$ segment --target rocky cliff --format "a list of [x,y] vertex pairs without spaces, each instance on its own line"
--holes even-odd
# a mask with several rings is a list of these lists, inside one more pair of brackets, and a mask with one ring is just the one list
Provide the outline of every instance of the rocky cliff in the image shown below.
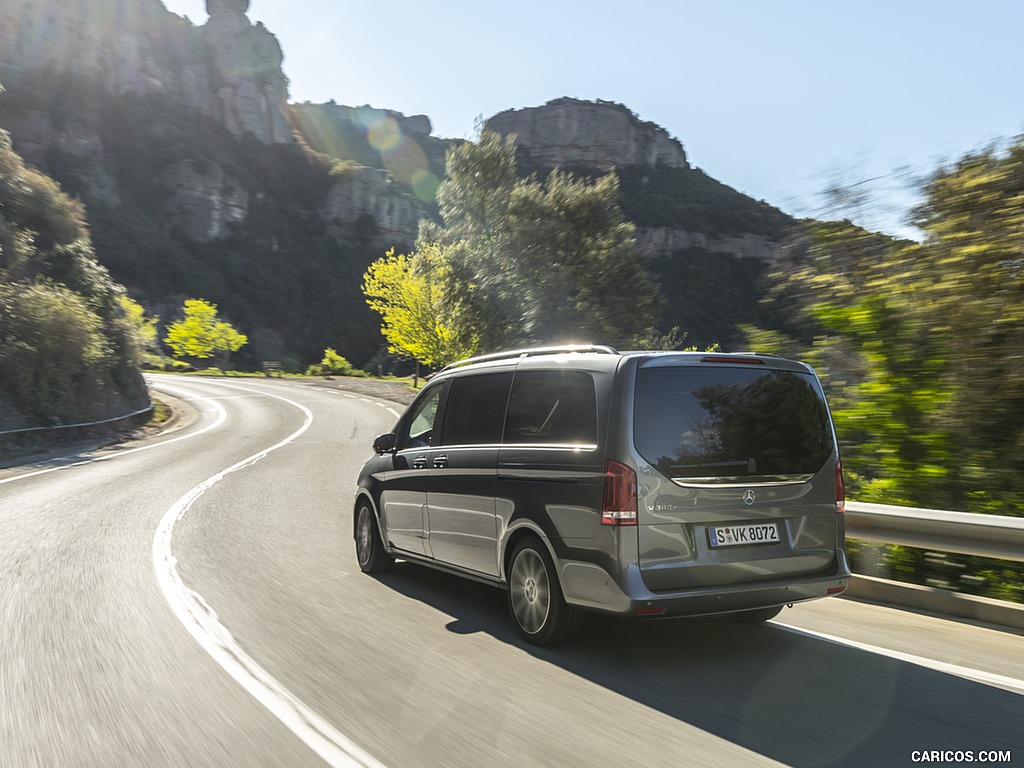
[[158,94],[175,99],[217,120],[238,137],[249,133],[265,143],[289,143],[294,140],[287,119],[287,81],[281,69],[283,54],[275,37],[260,24],[253,25],[246,16],[248,0],[208,0],[209,21],[200,29],[167,10],[159,0],[5,0],[0,6],[0,80],[10,85],[46,72],[49,77],[72,76],[116,93]]
[[328,231],[339,240],[367,234],[382,246],[410,250],[415,240],[419,221],[427,215],[426,207],[413,195],[400,189],[393,176],[384,170],[360,166],[337,176],[324,203],[323,211],[328,223]]
[[509,110],[500,113],[485,121],[488,128],[502,134],[516,134],[518,147],[533,160],[544,167],[583,167],[606,172],[618,167],[643,165],[688,168],[686,155],[682,145],[663,128],[653,123],[644,121],[623,105],[605,101],[593,102],[561,97],[540,107]]
[[676,252],[697,250],[742,259],[756,259],[774,262],[778,256],[778,243],[788,225],[788,218],[766,205],[759,204],[690,167],[683,145],[657,124],[642,120],[625,106],[612,102],[561,98],[540,106],[502,112],[487,120],[486,127],[504,135],[515,135],[517,146],[529,167],[541,169],[561,168],[598,174],[614,170],[619,174],[623,209],[638,224],[637,237],[644,252],[651,258],[669,257]]
[[[200,27],[166,10],[159,0],[4,0],[0,7],[0,81],[9,91],[0,101],[0,126],[9,131],[19,152],[32,164],[49,171],[87,201],[120,207],[124,202],[126,181],[114,171],[123,165],[124,142],[140,143],[113,122],[111,107],[139,134],[166,160],[146,180],[166,191],[163,226],[194,242],[211,242],[225,237],[250,214],[252,201],[265,192],[243,180],[245,163],[226,163],[224,153],[232,151],[221,138],[189,136],[202,126],[188,112],[238,139],[270,146],[295,146],[293,122],[317,135],[317,124],[303,124],[301,107],[289,105],[282,49],[272,32],[248,20],[249,0],[207,0],[208,22]],[[322,106],[331,119],[349,124],[351,136],[345,145],[327,147],[328,156],[351,160],[349,147],[361,143],[360,164],[381,167],[394,157],[409,167],[407,147],[422,147],[420,164],[405,174],[405,187],[411,187],[414,173],[422,170],[429,177],[421,186],[431,194],[443,169],[444,143],[430,136],[431,124],[426,116],[407,117],[392,111],[329,105]],[[377,221],[379,248],[411,244],[426,208],[382,176],[364,173],[339,177],[335,189],[319,204],[335,235],[343,238],[368,216]],[[157,106],[165,124],[152,126],[151,116],[121,106],[133,102]],[[369,141],[374,131],[388,138],[387,152],[377,149]],[[206,146],[188,148],[181,145],[201,142]]]
[[276,37],[259,22],[254,27],[246,16],[249,0],[206,0],[209,18],[202,32],[211,54],[210,69],[216,100],[212,103],[206,102],[207,93],[200,91],[197,107],[216,117],[236,136],[250,134],[265,143],[290,143],[293,139],[287,115],[287,80],[282,70],[283,54]]
[[[390,247],[406,251],[415,240],[420,219],[438,215],[433,195],[443,175],[445,151],[453,142],[432,136],[430,119],[367,106],[289,104],[282,49],[270,31],[248,19],[249,0],[206,0],[210,19],[201,27],[171,13],[157,0],[0,0],[0,81],[8,91],[0,96],[0,127],[10,132],[18,152],[86,203],[99,255],[116,276],[152,306],[173,306],[186,293],[212,299],[256,329],[251,337],[313,343],[337,328],[336,346],[348,349],[357,362],[370,344],[377,319],[369,315],[358,289],[364,267]],[[562,98],[541,106],[505,111],[486,121],[489,129],[516,136],[525,170],[543,173],[557,166],[594,176],[615,169],[620,179],[620,202],[654,268],[669,281],[680,280],[677,265],[742,262],[734,272],[749,283],[752,265],[773,261],[789,217],[730,189],[690,165],[682,144],[661,127],[642,119],[619,103]],[[264,354],[279,359],[281,342]]]

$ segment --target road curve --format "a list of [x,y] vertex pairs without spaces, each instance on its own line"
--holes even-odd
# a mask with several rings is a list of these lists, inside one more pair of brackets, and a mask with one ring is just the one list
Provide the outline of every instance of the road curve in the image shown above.
[[1024,645],[1019,634],[836,598],[797,607],[762,627],[680,623],[631,624],[589,616],[579,637],[553,650],[523,646],[510,628],[501,592],[402,563],[379,579],[360,574],[352,553],[350,504],[355,477],[374,435],[390,428],[402,406],[330,388],[285,382],[153,376],[154,386],[177,403],[184,416],[174,430],[153,439],[64,460],[0,470],[0,766],[282,766],[325,765],[446,766],[910,765],[915,750],[1007,751],[1024,760]]

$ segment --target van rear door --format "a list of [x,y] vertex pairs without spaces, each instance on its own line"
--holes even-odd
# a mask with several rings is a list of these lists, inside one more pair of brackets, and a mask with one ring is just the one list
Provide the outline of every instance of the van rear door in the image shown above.
[[644,581],[653,592],[766,581],[824,573],[834,566],[839,526],[836,512],[835,469],[838,456],[830,415],[818,380],[809,368],[789,361],[721,356],[689,359],[656,358],[640,363],[636,373],[633,421],[633,445],[643,460],[638,481],[645,490],[638,509],[640,563]]

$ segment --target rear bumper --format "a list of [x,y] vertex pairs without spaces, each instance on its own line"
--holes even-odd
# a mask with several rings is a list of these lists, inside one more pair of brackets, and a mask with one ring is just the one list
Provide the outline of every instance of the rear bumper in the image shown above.
[[809,577],[714,587],[704,587],[671,592],[651,592],[646,586],[637,567],[632,565],[626,574],[626,590],[621,589],[606,572],[591,564],[570,562],[563,564],[561,571],[563,592],[568,603],[576,606],[624,616],[649,616],[659,618],[701,616],[785,605],[840,594],[847,588],[852,573],[844,552],[840,549],[831,573]]

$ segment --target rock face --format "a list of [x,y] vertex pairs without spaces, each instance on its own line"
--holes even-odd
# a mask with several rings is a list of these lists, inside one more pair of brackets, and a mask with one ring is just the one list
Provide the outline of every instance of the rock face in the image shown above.
[[331,234],[340,239],[356,236],[369,236],[379,243],[388,244],[400,249],[410,247],[415,240],[420,219],[427,215],[424,207],[413,197],[400,194],[391,176],[386,171],[363,167],[347,172],[335,182],[322,209]]
[[[635,167],[651,169],[650,173],[701,173],[691,169],[681,143],[656,124],[643,121],[623,105],[604,101],[591,102],[563,97],[538,107],[504,111],[486,121],[487,127],[503,135],[516,134],[517,149],[529,160],[543,168],[564,167],[591,170],[599,173]],[[779,259],[779,244],[769,236],[740,232],[724,236],[669,225],[665,226],[637,226],[637,239],[643,253],[651,259],[694,249],[746,259],[759,259],[773,263]],[[692,208],[703,203],[699,200],[680,198],[678,205]],[[660,202],[665,209],[671,211],[672,197],[666,193]]]
[[207,0],[209,19],[203,31],[212,53],[211,66],[217,99],[213,112],[234,135],[251,134],[264,143],[289,143],[294,140],[287,119],[287,80],[282,71],[283,54],[276,37],[260,23],[254,26],[247,19],[248,0]]
[[110,162],[107,150],[96,131],[95,125],[89,120],[73,121],[57,126],[46,111],[39,109],[29,109],[7,119],[0,126],[12,136],[19,153],[29,164],[39,168],[45,167],[47,157],[55,154],[73,159],[79,176],[88,180],[87,186],[94,199],[113,205],[119,205],[121,197],[117,185],[110,172]]
[[244,14],[248,12],[250,4],[249,0],[206,0],[207,13],[211,16],[215,14],[229,13]]
[[385,119],[393,120],[404,135],[424,137],[429,137],[433,129],[429,117],[425,115],[414,115],[408,116],[396,111],[376,108],[366,105],[355,107],[340,105],[332,105],[323,107],[335,113],[336,119],[346,120],[367,129]]
[[681,143],[654,123],[642,121],[624,106],[613,102],[600,101],[594,102],[566,98],[551,101],[540,107],[504,111],[486,121],[487,127],[503,135],[516,134],[518,147],[531,159],[545,167],[578,166],[604,171],[617,167],[643,165],[688,168],[686,155]]
[[[30,163],[43,169],[58,155],[90,199],[117,206],[123,197],[112,175],[119,148],[104,144],[98,94],[155,96],[208,116],[239,138],[248,135],[265,144],[292,144],[295,140],[288,119],[287,80],[282,71],[283,53],[273,33],[247,19],[249,0],[207,0],[208,22],[201,28],[170,12],[157,0],[0,0],[0,78],[17,104],[8,108],[0,100],[0,125],[10,133],[19,152]],[[155,178],[171,192],[166,224],[192,240],[206,241],[223,236],[229,223],[242,220],[249,211],[249,194],[214,163],[205,164],[201,172],[192,163],[177,163]]]
[[651,258],[672,254],[681,251],[696,249],[712,253],[724,254],[741,259],[758,259],[776,265],[782,257],[779,243],[763,235],[743,234],[727,237],[711,237],[702,233],[693,233],[678,228],[658,227],[638,227],[636,235],[638,244],[645,255]]
[[169,73],[158,62],[155,53],[166,46],[174,47],[183,43],[188,31],[186,23],[166,10],[158,0],[79,0],[75,2],[57,2],[53,0],[5,0],[0,6],[0,76],[7,78],[23,73],[48,70],[56,74],[72,73],[96,76],[108,88],[114,90],[160,90],[167,86],[166,78]]
[[4,0],[0,4],[0,82],[8,83],[24,76],[47,72],[57,76],[73,75],[114,93],[164,94],[219,120],[237,137],[250,133],[263,143],[290,143],[294,140],[287,121],[287,81],[281,69],[283,54],[275,37],[260,24],[252,25],[246,16],[248,0],[208,0],[209,22],[199,29],[169,11],[157,0]]
[[160,182],[171,192],[171,199],[167,207],[169,216],[187,239],[200,242],[214,240],[227,234],[229,224],[243,222],[249,209],[249,195],[238,181],[225,174],[218,164],[208,163],[206,168],[198,169],[193,162],[181,162],[167,170]]

